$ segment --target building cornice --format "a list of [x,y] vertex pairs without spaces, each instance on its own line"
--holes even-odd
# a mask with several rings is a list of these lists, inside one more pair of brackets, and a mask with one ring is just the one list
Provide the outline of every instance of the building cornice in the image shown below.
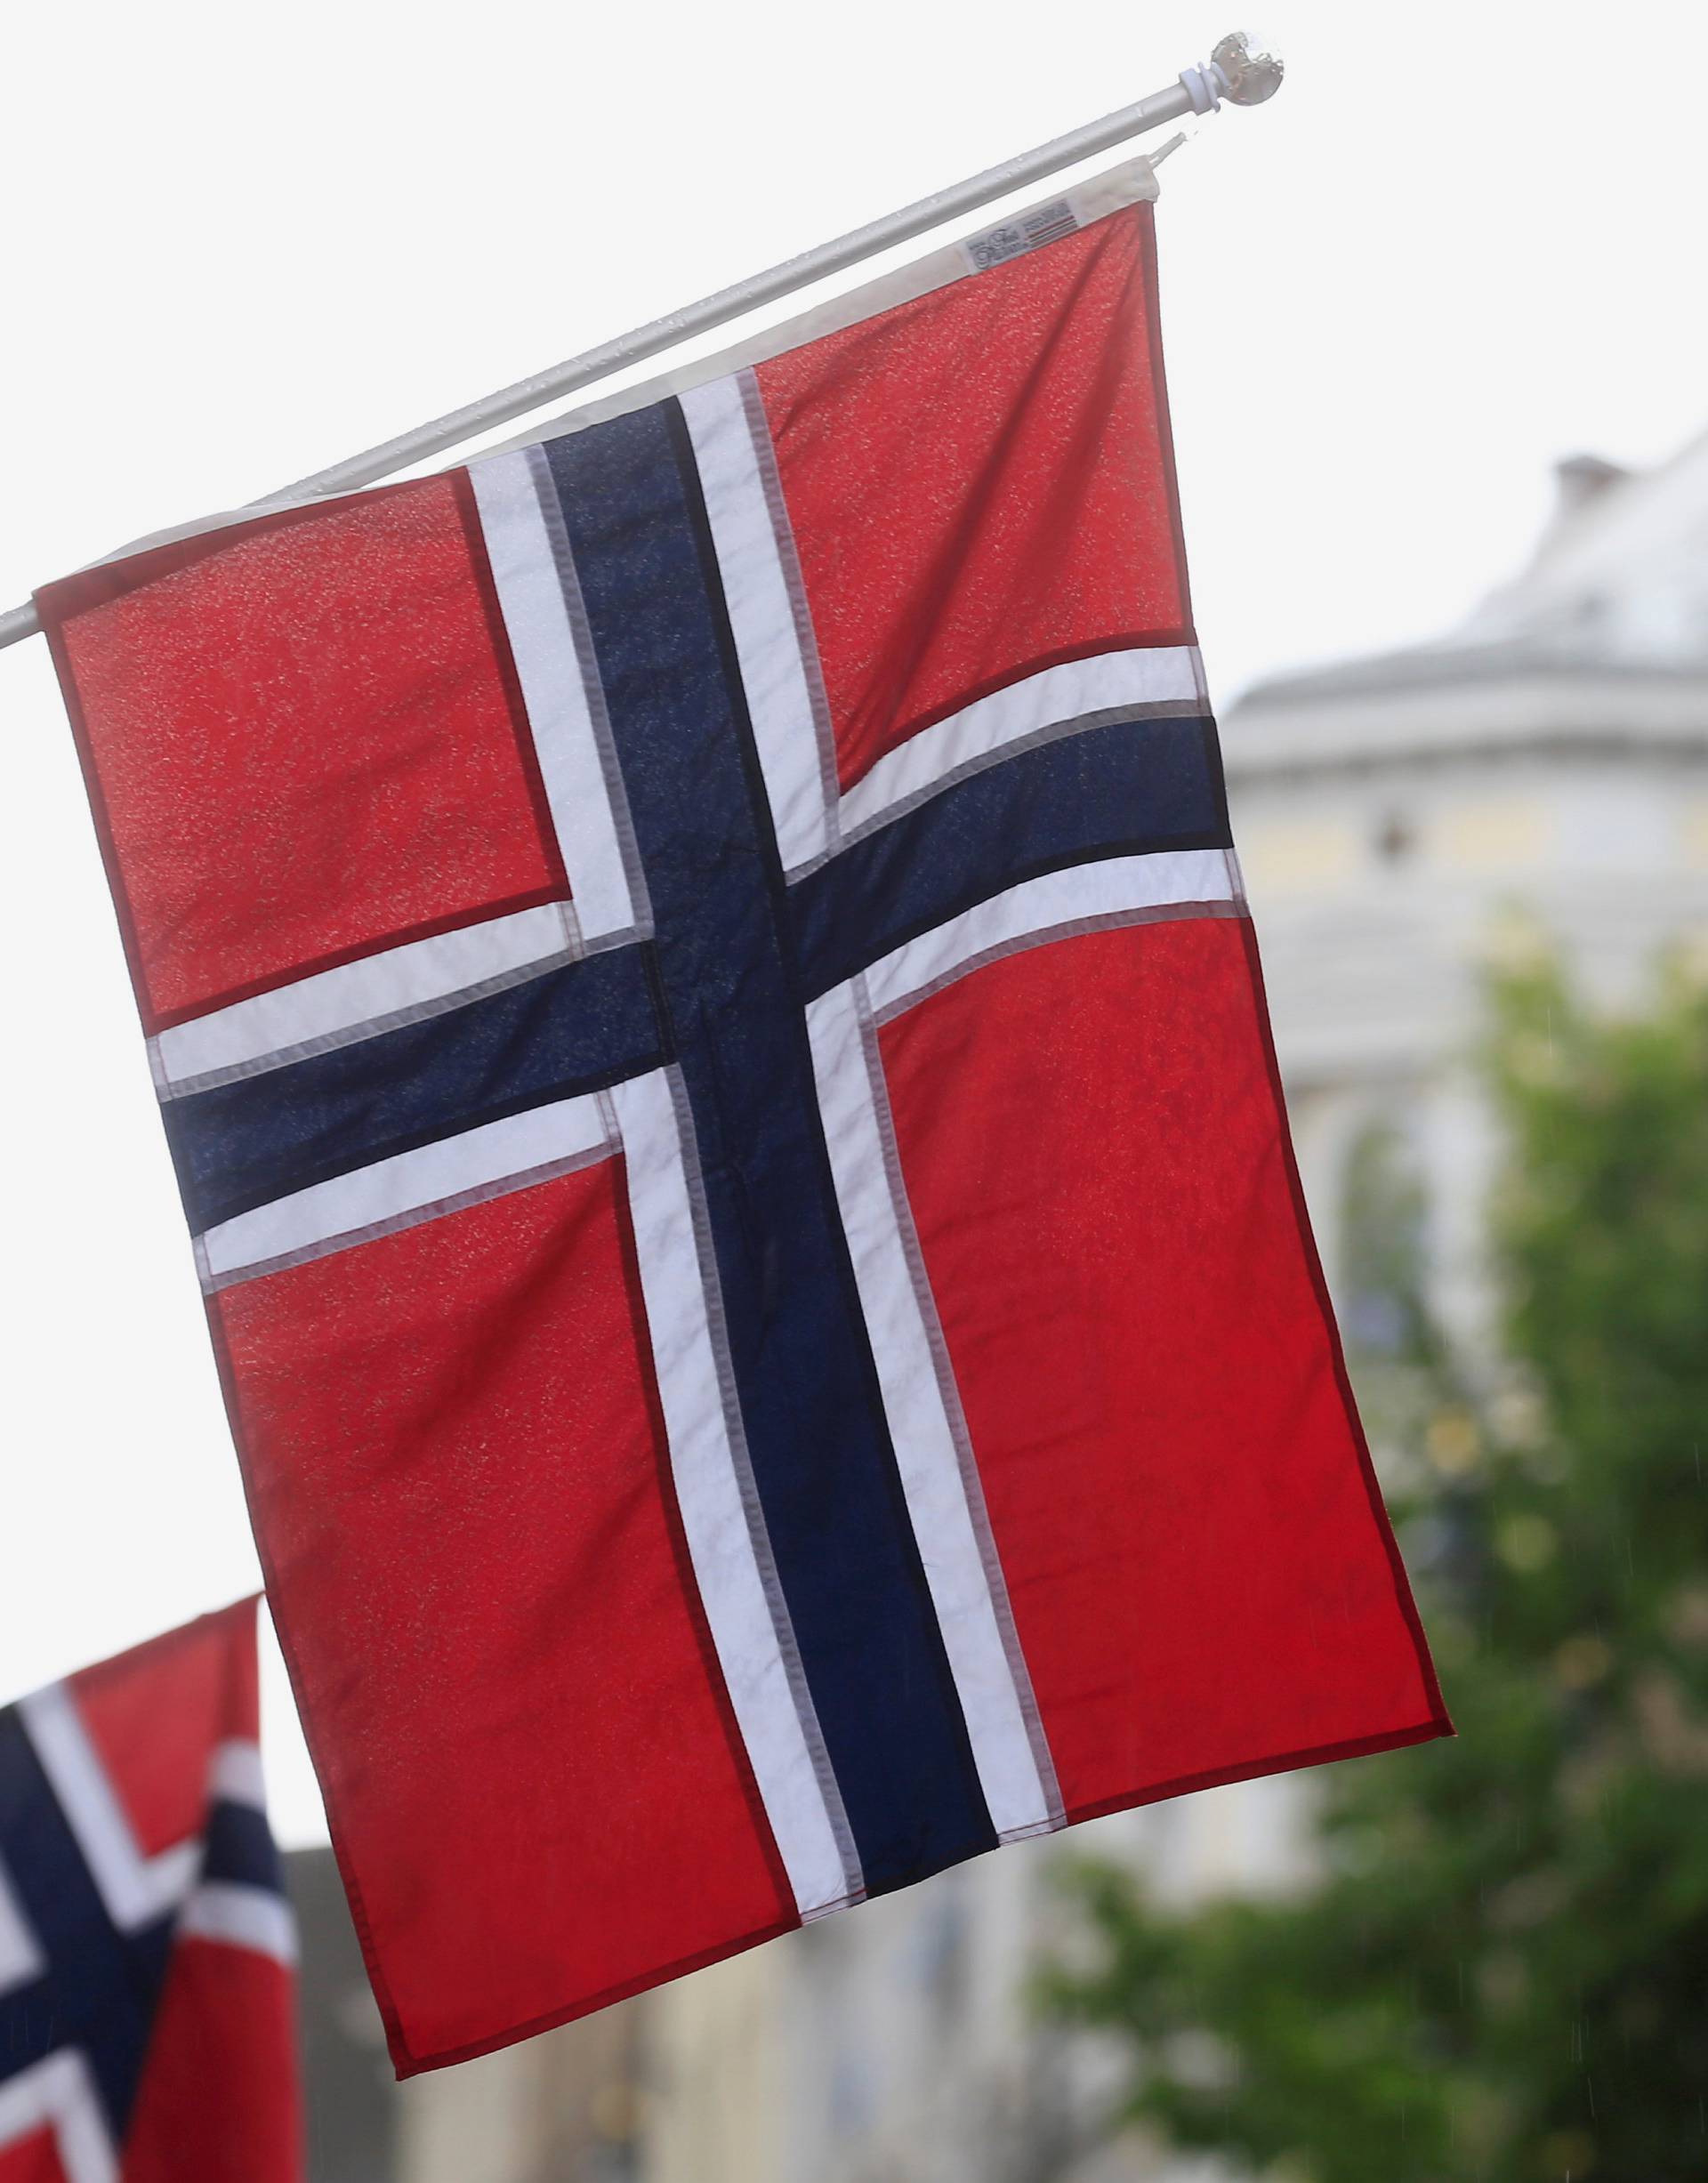
[[1708,761],[1708,670],[1696,673],[1512,666],[1444,681],[1369,684],[1306,695],[1279,684],[1260,689],[1231,709],[1223,726],[1222,745],[1228,775],[1242,779],[1332,770],[1358,771],[1530,753],[1625,758],[1648,754]]

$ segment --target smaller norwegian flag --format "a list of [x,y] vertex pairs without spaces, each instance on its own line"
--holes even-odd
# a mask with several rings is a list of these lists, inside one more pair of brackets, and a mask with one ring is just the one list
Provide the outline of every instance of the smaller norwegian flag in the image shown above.
[[294,1929],[262,1800],[254,1599],[200,1620],[0,1709],[0,2183],[301,2183],[302,2130],[294,2017]]

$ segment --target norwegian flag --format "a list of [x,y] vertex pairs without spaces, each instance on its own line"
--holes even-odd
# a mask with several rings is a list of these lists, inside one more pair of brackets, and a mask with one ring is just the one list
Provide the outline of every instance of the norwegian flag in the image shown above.
[[1188,609],[1157,343],[1151,207],[1072,201],[922,266],[834,329],[447,474],[247,522],[68,580],[42,594],[120,913],[279,1627],[397,2066],[405,2073],[487,2050],[1009,1841],[1197,1786],[1438,1736],[1447,1724],[1355,1418],[1294,1177]]
[[0,2183],[299,2183],[302,2164],[294,2013],[294,1931],[264,1812],[257,1739],[255,1603],[249,1599],[33,1694],[0,1712]]

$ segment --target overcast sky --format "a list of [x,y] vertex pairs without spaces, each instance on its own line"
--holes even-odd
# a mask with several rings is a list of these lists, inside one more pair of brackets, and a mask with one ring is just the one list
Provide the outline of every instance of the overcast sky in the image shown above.
[[[808,9],[796,0],[611,8],[307,0],[272,9],[101,4],[12,11],[5,32],[6,342],[0,349],[0,604],[141,532],[242,501],[1161,86],[1229,27],[1213,1],[988,10],[904,0]],[[1701,267],[1706,185],[1696,68],[1702,5],[1437,4],[1407,10],[1305,0],[1267,19],[1290,76],[1271,106],[1213,118],[1166,168],[1160,224],[1168,366],[1200,635],[1221,697],[1275,667],[1425,635],[1455,617],[1523,557],[1547,508],[1552,460],[1579,448],[1652,463],[1708,423]],[[0,922],[12,1043],[5,1100],[9,1436],[0,1495],[0,1699],[252,1588],[258,1581],[191,1267],[109,906],[44,645],[0,655],[10,791],[0,810]],[[269,1722],[281,1831],[306,1840],[319,1816],[278,1678]]]

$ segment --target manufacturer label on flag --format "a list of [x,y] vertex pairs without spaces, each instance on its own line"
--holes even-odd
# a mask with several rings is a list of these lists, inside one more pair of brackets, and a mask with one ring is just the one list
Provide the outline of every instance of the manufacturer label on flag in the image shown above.
[[42,596],[105,846],[279,1626],[398,2065],[407,2072],[496,2045],[1013,1839],[1193,1787],[1442,1734],[1446,1723],[1355,1419],[1293,1174],[1188,601],[1158,354],[1150,206],[1126,205],[968,273],[958,250],[815,339],[451,473],[264,519],[68,580]]
[[968,238],[963,246],[971,270],[981,272],[1072,232],[1079,223],[1074,206],[1065,198],[1039,207]]

